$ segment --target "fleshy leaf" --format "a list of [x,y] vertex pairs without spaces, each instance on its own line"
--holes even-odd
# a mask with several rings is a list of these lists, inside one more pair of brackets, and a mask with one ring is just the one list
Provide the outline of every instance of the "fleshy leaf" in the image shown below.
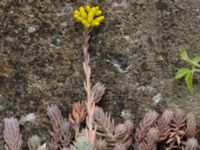
[[185,76],[190,70],[187,68],[180,68],[177,72],[175,76],[175,79],[178,80]]
[[193,61],[198,64],[200,61],[200,55],[193,57],[192,60]]
[[83,136],[79,136],[79,138],[78,136],[73,144],[73,146],[71,146],[71,149],[74,150],[93,150],[94,148],[94,146],[89,142],[87,138]]
[[181,58],[181,59],[186,60],[190,59],[189,58],[188,53],[187,55],[187,50],[183,49],[185,50],[182,50],[180,54]]
[[193,76],[193,72],[191,70],[186,74],[185,78],[185,82],[187,86],[187,87],[192,94],[193,88],[193,83],[192,85]]

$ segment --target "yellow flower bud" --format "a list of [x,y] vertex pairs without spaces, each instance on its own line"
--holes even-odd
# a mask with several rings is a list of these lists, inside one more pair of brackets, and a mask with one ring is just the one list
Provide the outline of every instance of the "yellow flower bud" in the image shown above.
[[102,12],[101,10],[97,10],[95,13],[95,16],[99,16],[103,13]]
[[93,25],[95,26],[99,26],[101,24],[97,21],[93,21]]
[[97,6],[95,7],[96,11],[99,10],[99,6]]
[[88,12],[92,9],[91,8],[88,4],[86,7],[87,12],[90,13]]
[[88,28],[90,28],[90,25],[86,20],[82,19],[82,21],[81,21],[84,26]]
[[87,13],[81,13],[82,18],[86,19],[87,17]]
[[74,18],[78,21],[81,21],[82,18],[80,16],[76,14],[74,14]]
[[85,20],[87,17],[87,13],[86,13],[84,8],[82,6],[78,9],[80,9],[81,18],[82,16]]
[[89,24],[90,22],[90,25],[93,21],[94,16],[93,12],[90,11],[88,15],[88,19],[87,20]]
[[96,8],[94,7],[92,7],[90,11],[94,13],[96,12]]
[[76,11],[75,9],[74,14],[79,15],[80,15],[80,13],[77,9]]
[[87,24],[87,21],[83,19],[82,18],[82,22],[84,25]]
[[99,26],[102,20],[104,20],[104,16],[102,16],[102,12],[99,8],[99,6],[91,7],[88,5],[84,6],[86,7],[81,6],[80,8],[79,6],[79,10],[75,10],[74,13],[74,18],[78,21],[82,23],[86,28],[91,28],[93,26]]
[[104,20],[105,17],[103,16],[99,16],[101,17],[97,17],[95,20],[95,21],[100,22],[103,20]]
[[83,6],[79,7],[80,14],[81,13],[85,12],[85,10]]
[[81,17],[80,16],[79,20],[82,24],[82,21],[85,20]]

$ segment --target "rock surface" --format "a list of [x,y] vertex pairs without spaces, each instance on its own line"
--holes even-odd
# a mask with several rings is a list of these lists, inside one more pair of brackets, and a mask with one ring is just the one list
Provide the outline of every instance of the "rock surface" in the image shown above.
[[[173,108],[180,107],[187,111],[192,111],[200,124],[200,76],[197,74],[194,79],[194,93],[191,95],[182,81],[177,83],[173,82],[173,78],[178,68],[186,65],[179,58],[179,53],[182,48],[187,48],[190,55],[193,56],[200,53],[200,1],[194,0],[153,0],[149,1],[141,0],[134,0],[106,2],[100,0],[91,4],[97,4],[104,10],[106,18],[105,22],[98,28],[94,29],[90,43],[90,49],[92,73],[92,82],[95,83],[99,81],[106,85],[107,91],[99,105],[107,111],[111,112],[117,122],[128,116],[132,118],[137,125],[142,116],[145,112],[151,109],[161,112],[166,108]],[[82,52],[81,46],[82,40],[82,29],[81,25],[75,22],[72,16],[74,8],[80,6],[81,2],[50,1],[36,2],[30,1],[26,2],[6,0],[0,2],[0,121],[0,130],[2,131],[4,117],[16,116],[19,120],[30,113],[36,114],[36,119],[32,122],[25,123],[22,127],[22,131],[25,140],[32,135],[37,134],[41,137],[43,141],[48,141],[50,136],[48,132],[49,126],[46,111],[47,106],[51,104],[57,104],[63,112],[63,115],[67,116],[70,110],[71,102],[77,100],[83,100],[85,95],[83,87]],[[0,147],[3,147],[3,138],[1,133],[0,140]]]

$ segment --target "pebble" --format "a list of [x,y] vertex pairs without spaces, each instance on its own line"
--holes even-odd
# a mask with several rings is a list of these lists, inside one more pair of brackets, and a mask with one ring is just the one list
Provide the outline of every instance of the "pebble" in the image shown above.
[[58,46],[62,44],[63,42],[64,41],[60,38],[56,36],[55,35],[52,39],[52,44],[55,44],[53,45]]
[[157,58],[158,61],[163,61],[164,60],[163,56],[159,55]]
[[22,125],[26,123],[27,122],[31,122],[35,120],[36,118],[35,113],[31,113],[27,114],[24,118],[23,116],[20,120],[20,124],[22,124]]
[[159,93],[155,95],[152,100],[153,100],[154,105],[156,105],[162,101],[162,97],[161,93]]
[[28,31],[27,29],[28,33],[34,33],[36,30],[36,28],[31,26],[32,27],[28,27]]
[[58,12],[57,16],[69,15],[72,14],[73,10],[72,6],[70,5],[72,4],[67,3],[64,5],[66,6],[58,10]]
[[67,27],[67,23],[66,22],[62,22],[60,25],[61,27],[66,28]]

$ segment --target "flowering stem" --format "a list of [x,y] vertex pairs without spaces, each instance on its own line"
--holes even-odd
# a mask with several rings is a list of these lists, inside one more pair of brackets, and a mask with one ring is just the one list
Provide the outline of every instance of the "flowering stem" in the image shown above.
[[83,34],[84,38],[83,44],[82,46],[84,58],[83,67],[85,75],[85,77],[84,86],[87,94],[85,104],[86,104],[87,114],[86,122],[87,126],[87,135],[91,143],[93,144],[95,143],[96,135],[96,130],[95,130],[93,125],[94,123],[94,117],[95,105],[93,93],[91,89],[91,80],[90,82],[91,74],[91,69],[89,64],[90,60],[90,57],[88,52],[89,46],[89,41],[90,37],[89,32],[90,32],[86,27],[85,30]]

